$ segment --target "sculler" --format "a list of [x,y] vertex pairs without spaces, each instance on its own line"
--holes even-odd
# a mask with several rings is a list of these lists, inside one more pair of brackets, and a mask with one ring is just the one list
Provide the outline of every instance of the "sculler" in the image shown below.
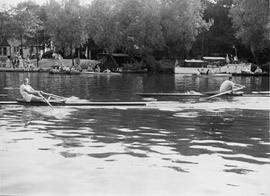
[[238,88],[242,88],[245,86],[237,84],[236,85],[233,81],[232,83],[232,77],[230,76],[228,80],[226,80],[221,84],[220,88],[219,92],[220,90],[220,94],[221,93],[229,91],[233,91],[232,92]]
[[20,93],[23,98],[26,102],[34,102],[38,101],[42,102],[43,100],[41,93],[41,91],[34,90],[29,84],[29,79],[27,78],[25,78],[23,83],[20,87]]

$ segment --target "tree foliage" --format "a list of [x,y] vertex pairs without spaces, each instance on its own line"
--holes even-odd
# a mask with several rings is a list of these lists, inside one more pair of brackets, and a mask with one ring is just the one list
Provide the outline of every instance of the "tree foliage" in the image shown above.
[[43,25],[36,12],[39,7],[38,5],[30,1],[26,1],[28,2],[23,2],[18,4],[12,11],[12,15],[14,30],[14,35],[15,35],[20,38],[20,37],[27,38],[31,38],[35,37],[36,33],[43,28]]
[[235,0],[234,5],[230,11],[230,15],[233,22],[233,26],[236,30],[235,36],[246,46],[249,47],[254,57],[257,62],[256,52],[259,52],[266,48],[269,48],[270,38],[270,31],[269,0]]
[[2,11],[4,12],[0,12],[0,43],[4,38],[7,39],[12,37],[12,30],[13,26],[10,14],[8,11]]
[[82,15],[81,17],[82,8],[80,5],[78,0],[64,0],[61,4],[54,0],[52,0],[46,5],[45,9],[47,13],[47,20],[45,24],[47,31],[50,35],[55,44],[58,49],[63,49],[68,48],[71,55],[74,48],[80,46],[80,44],[84,43],[86,39],[83,22],[82,21]]
[[[65,56],[73,56],[75,48],[78,48],[85,44],[91,47],[89,40],[93,40],[98,47],[110,53],[117,51],[124,52],[131,54],[139,54],[143,56],[170,57],[179,58],[196,57],[200,54],[205,55],[211,55],[217,53],[224,56],[228,53],[234,54],[234,44],[239,49],[238,53],[249,55],[249,51],[252,51],[253,56],[257,58],[259,54],[266,54],[269,50],[270,35],[269,0],[263,0],[151,0],[94,0],[87,6],[81,6],[79,0],[48,0],[47,3],[41,6],[30,1],[21,2],[16,6],[7,11],[0,11],[0,33],[1,39],[13,37],[23,40],[31,41],[35,40],[44,43],[47,41],[53,41],[57,50],[61,50]],[[244,44],[249,50],[243,48]]]
[[118,22],[118,28],[120,35],[121,43],[121,47],[132,53],[140,52],[140,54],[147,53],[152,54],[154,50],[161,50],[165,44],[162,32],[162,28],[160,22],[160,18],[159,11],[160,13],[159,3],[155,0],[144,1],[142,0],[128,0],[124,1],[119,1],[117,5],[118,9],[116,19]]
[[194,0],[170,0],[166,1],[162,1],[161,22],[163,29],[163,34],[166,41],[166,44],[170,51],[170,53],[174,53],[179,56],[179,55],[183,57],[187,56],[191,49],[194,42],[199,34],[204,30],[208,30],[212,23],[211,21],[207,22],[203,19],[204,7],[200,1]]
[[238,42],[234,36],[234,30],[232,27],[232,22],[228,15],[230,9],[232,5],[232,0],[218,0],[217,2],[213,3],[206,1],[204,2],[206,7],[203,18],[208,21],[212,19],[213,23],[209,30],[210,31],[204,31],[197,40],[196,46],[195,47],[199,48],[202,55],[212,55],[217,54],[215,55],[230,54],[234,54],[233,46],[238,44]]
[[103,48],[108,52],[112,52],[116,49],[119,44],[118,37],[118,33],[117,22],[115,19],[115,5],[114,7],[115,2],[110,0],[94,0],[91,5],[91,6],[88,7],[88,13],[86,17],[86,26],[89,36],[94,40],[96,44]]

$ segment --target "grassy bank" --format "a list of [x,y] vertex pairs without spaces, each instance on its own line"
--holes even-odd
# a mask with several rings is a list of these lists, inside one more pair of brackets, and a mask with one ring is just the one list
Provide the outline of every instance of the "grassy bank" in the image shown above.
[[[43,59],[38,62],[38,67],[42,69],[47,70],[51,69],[52,66],[58,64],[63,64],[65,66],[71,67],[72,65],[72,59],[64,59],[60,60],[52,59]],[[93,60],[85,59],[80,59],[80,66],[84,67],[82,68],[88,68],[86,67],[90,66],[92,67],[96,65],[97,61]],[[37,66],[37,62],[36,60],[32,60],[32,63],[36,66]],[[76,62],[75,58],[74,60],[74,64]]]

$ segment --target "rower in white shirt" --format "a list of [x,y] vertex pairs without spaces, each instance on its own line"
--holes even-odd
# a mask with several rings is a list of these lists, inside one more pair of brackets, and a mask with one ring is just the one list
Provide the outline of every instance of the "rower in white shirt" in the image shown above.
[[43,100],[41,93],[41,91],[37,91],[32,88],[29,84],[29,80],[30,79],[26,78],[25,77],[24,82],[20,87],[20,93],[23,98],[26,102],[35,102],[37,101],[42,102]]
[[231,90],[233,94],[233,91],[237,89],[245,87],[242,85],[236,84],[233,82],[232,81],[232,77],[230,76],[228,80],[226,80],[221,84],[220,89],[220,93],[227,92],[225,91],[229,91]]

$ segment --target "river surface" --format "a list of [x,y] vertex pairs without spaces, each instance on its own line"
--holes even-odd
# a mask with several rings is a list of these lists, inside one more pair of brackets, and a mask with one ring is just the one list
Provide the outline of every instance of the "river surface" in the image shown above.
[[[205,91],[217,90],[219,86],[225,78],[219,77],[191,77],[179,75],[147,75],[130,74],[105,76],[85,75],[70,76],[66,75],[50,75],[46,73],[0,73],[0,100],[13,100],[20,97],[18,88],[24,77],[29,77],[32,86],[37,89],[75,99],[81,99],[93,101],[150,101],[150,105],[138,107],[57,107],[53,110],[48,106],[36,107],[28,107],[16,105],[0,105],[0,195],[54,196],[82,196],[86,195],[109,196],[145,196],[200,195],[245,196],[270,195],[270,149],[269,126],[270,97],[250,97],[216,98],[208,101],[188,100],[182,100],[175,98],[165,98],[161,100],[143,99],[135,94],[139,92],[184,92],[188,90]],[[269,77],[233,77],[234,82],[247,86],[243,91],[247,93],[253,91],[269,91]]]

